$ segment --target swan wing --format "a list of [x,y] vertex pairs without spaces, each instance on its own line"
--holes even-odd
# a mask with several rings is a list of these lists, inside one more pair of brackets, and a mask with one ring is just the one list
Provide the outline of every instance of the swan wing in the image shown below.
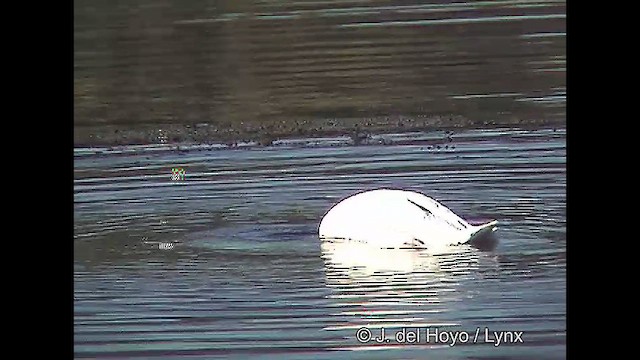
[[430,215],[454,229],[458,231],[467,232],[471,233],[472,225],[454,213],[449,209],[435,200],[423,194],[412,192],[406,192],[407,201],[417,207],[418,207]]

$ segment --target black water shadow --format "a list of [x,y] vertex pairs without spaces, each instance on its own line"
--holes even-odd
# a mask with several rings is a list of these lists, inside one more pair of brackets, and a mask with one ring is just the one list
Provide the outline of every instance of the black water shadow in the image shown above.
[[492,231],[487,233],[480,235],[474,239],[468,244],[474,247],[481,251],[489,252],[495,250],[499,242],[498,238],[495,231]]

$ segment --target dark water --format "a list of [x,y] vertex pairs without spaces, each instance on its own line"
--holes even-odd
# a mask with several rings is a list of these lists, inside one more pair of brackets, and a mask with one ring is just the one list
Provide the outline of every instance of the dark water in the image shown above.
[[156,131],[166,125],[208,123],[220,131],[230,128],[248,133],[265,127],[278,134],[280,121],[298,121],[302,119],[353,118],[399,116],[411,117],[449,115],[462,116],[479,123],[518,124],[546,121],[564,121],[566,85],[566,6],[564,0],[417,1],[369,0],[315,1],[243,1],[147,0],[113,1],[74,1],[74,71],[76,142],[86,144],[97,139],[83,129],[106,125],[120,125],[126,129],[136,125],[148,125]]
[[[75,208],[74,342],[76,358],[211,358],[318,359],[341,358],[376,359],[471,359],[482,358],[565,359],[566,337],[566,169],[565,130],[496,130],[458,132],[452,136],[454,149],[429,150],[425,142],[390,146],[278,147],[225,150],[170,151],[139,148],[136,152],[89,155],[77,149],[74,186]],[[366,188],[391,187],[414,189],[434,197],[464,217],[499,219],[498,244],[492,249],[464,246],[455,254],[432,255],[419,251],[321,248],[316,229],[323,214],[339,199]],[[427,343],[423,336],[421,344],[374,343],[360,344],[354,337],[362,326],[370,327],[376,337],[384,326],[388,336],[404,327],[469,333],[469,342],[454,345]],[[484,329],[491,331],[522,331],[522,343],[496,345],[485,342]],[[171,168],[182,167],[187,172],[184,181],[171,181]],[[171,243],[172,249],[160,249],[158,242]],[[482,330],[474,345],[475,329]]]

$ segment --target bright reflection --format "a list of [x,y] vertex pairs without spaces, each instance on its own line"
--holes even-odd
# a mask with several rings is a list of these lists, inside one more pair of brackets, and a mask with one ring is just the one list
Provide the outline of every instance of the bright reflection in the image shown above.
[[458,303],[473,296],[472,286],[467,286],[468,282],[474,282],[480,273],[495,272],[497,265],[492,254],[469,245],[462,245],[455,248],[443,249],[437,252],[424,249],[382,249],[370,245],[345,241],[341,242],[331,242],[325,241],[321,243],[322,257],[325,262],[326,284],[333,292],[328,296],[336,308],[333,318],[335,322],[324,328],[328,330],[335,331],[343,330],[348,338],[361,350],[365,348],[378,348],[386,344],[373,342],[360,344],[351,333],[365,326],[378,335],[382,326],[390,334],[402,328],[424,328],[429,327],[452,330],[459,329],[464,326],[455,312]]

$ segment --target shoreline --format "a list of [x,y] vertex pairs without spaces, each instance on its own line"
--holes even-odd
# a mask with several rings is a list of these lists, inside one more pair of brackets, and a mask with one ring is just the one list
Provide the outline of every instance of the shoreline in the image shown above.
[[405,134],[415,132],[449,131],[479,129],[514,128],[523,129],[566,128],[566,121],[564,114],[546,119],[537,119],[503,118],[499,120],[486,120],[472,121],[461,116],[451,116],[411,117],[401,116],[369,118],[317,119],[286,120],[265,122],[255,121],[228,123],[202,123],[180,124],[108,125],[74,126],[74,148],[97,147],[104,146],[108,147],[134,145],[172,145],[225,144],[229,147],[233,147],[240,143],[253,143],[253,146],[270,146],[277,142],[295,139],[315,139],[331,137],[350,137],[354,145],[365,144],[367,139],[384,134]]

